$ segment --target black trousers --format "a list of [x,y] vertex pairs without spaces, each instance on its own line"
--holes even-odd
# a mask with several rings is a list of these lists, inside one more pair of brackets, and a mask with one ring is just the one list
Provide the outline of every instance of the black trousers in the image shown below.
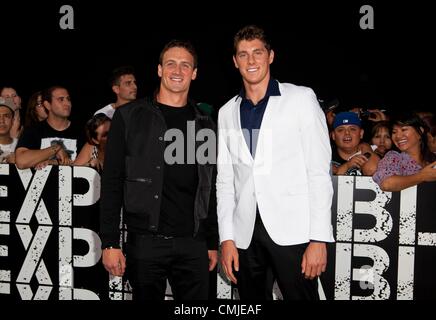
[[241,300],[270,300],[272,296],[272,275],[277,281],[278,285],[285,300],[319,300],[317,278],[310,280],[306,279],[301,272],[301,264],[303,255],[308,244],[303,244],[288,246],[282,246],[275,244],[268,234],[262,222],[259,214],[257,214],[256,219],[253,237],[248,248],[244,250],[238,249],[239,257],[239,272],[235,272],[238,282],[237,286]]
[[142,235],[129,233],[126,248],[126,274],[133,291],[133,300],[164,300],[166,287],[166,279],[169,283],[175,300],[204,300],[208,299],[209,279],[208,265],[209,263],[207,246],[205,241],[197,240],[191,237],[179,237],[169,238],[158,235]]

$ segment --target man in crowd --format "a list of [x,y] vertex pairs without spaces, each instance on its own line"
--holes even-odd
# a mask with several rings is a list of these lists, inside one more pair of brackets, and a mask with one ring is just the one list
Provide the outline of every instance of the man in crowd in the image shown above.
[[15,163],[15,148],[17,143],[17,139],[11,137],[10,133],[12,126],[16,107],[14,103],[5,99],[0,97],[0,163]]
[[[95,112],[94,116],[100,113],[105,114],[111,120],[115,111],[115,110],[127,103],[135,100],[137,95],[137,90],[136,79],[133,68],[129,67],[120,67],[112,71],[112,76],[110,81],[112,89],[117,98],[115,102],[111,103]],[[90,156],[95,148],[92,144],[86,142],[83,147],[73,165],[85,165],[89,164]],[[94,117],[89,121],[93,121]]]
[[69,119],[72,105],[70,96],[68,92],[64,87],[58,86],[53,86],[44,91],[42,97],[43,103],[48,112],[48,118],[28,128],[26,128],[18,142],[16,152],[16,164],[19,169],[35,167],[39,170],[49,164],[70,165],[75,158],[83,143],[83,133],[77,132]]
[[332,173],[335,175],[359,175],[372,176],[376,170],[379,159],[379,157],[374,153],[369,144],[361,142],[365,131],[361,128],[361,121],[358,115],[354,112],[341,112],[336,115],[333,124],[333,130],[331,134],[332,138],[335,143],[332,154]]
[[133,68],[129,67],[120,67],[112,71],[112,76],[110,81],[112,90],[115,94],[117,99],[114,103],[111,103],[104,107],[96,111],[95,114],[101,113],[105,113],[111,120],[116,109],[123,105],[127,103],[135,100],[137,95],[137,88],[136,79]]
[[0,89],[0,97],[4,98],[4,99],[12,101],[14,105],[14,114],[12,127],[10,131],[10,136],[13,138],[19,138],[22,132],[23,128],[21,122],[20,112],[21,106],[22,101],[20,96],[19,96],[14,88],[7,86],[6,86]]

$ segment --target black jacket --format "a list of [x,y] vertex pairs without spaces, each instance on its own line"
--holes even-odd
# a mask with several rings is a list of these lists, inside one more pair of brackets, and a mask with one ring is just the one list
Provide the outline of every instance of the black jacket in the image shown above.
[[[124,221],[129,232],[156,232],[158,228],[163,183],[164,153],[166,145],[164,137],[167,128],[164,117],[154,101],[150,99],[140,99],[125,105],[116,111],[113,118],[106,146],[104,168],[102,176],[100,208],[100,234],[103,248],[111,246],[119,248],[120,230],[120,211],[123,206]],[[198,184],[194,207],[194,237],[206,239],[209,249],[218,249],[218,232],[217,227],[215,183],[216,179],[216,161],[212,164],[197,164],[198,172]],[[190,102],[195,111],[195,126],[196,134],[200,129],[207,128],[213,130],[216,134],[216,125],[210,117],[202,113],[194,104]]]

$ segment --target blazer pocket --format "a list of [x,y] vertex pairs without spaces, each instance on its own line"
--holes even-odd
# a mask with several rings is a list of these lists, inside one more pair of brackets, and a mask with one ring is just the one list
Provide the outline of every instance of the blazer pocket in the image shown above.
[[127,212],[138,213],[146,213],[149,206],[147,200],[152,198],[152,190],[151,185],[153,180],[149,178],[137,177],[132,177],[130,178],[126,178],[124,185],[125,202],[124,205]]

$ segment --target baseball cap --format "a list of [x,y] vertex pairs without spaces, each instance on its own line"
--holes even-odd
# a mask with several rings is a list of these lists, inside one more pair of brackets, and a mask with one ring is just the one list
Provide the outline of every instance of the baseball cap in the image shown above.
[[343,125],[356,125],[360,127],[361,127],[361,121],[356,113],[352,112],[341,112],[337,114],[336,115],[333,124],[333,129],[335,129],[340,126]]
[[4,106],[8,108],[13,112],[17,109],[15,105],[11,100],[3,98],[4,97],[0,97],[0,106]]

